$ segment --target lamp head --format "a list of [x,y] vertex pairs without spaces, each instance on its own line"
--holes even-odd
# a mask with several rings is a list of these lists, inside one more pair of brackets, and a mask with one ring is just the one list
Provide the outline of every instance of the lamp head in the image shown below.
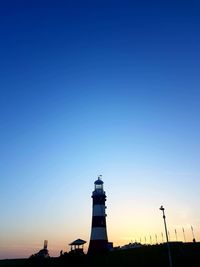
[[160,210],[164,211],[164,207],[162,206],[161,205]]

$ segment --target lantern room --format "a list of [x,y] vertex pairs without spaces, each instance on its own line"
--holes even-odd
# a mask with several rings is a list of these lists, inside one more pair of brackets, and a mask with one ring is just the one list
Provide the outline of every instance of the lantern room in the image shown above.
[[98,192],[101,191],[103,191],[103,181],[101,180],[101,176],[100,176],[97,178],[99,179],[94,182],[95,187],[94,190]]

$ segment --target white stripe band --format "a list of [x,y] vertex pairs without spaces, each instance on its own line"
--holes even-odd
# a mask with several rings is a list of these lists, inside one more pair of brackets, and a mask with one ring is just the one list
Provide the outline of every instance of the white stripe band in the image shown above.
[[106,226],[105,228],[103,227],[93,227],[92,229],[91,236],[90,240],[107,240],[107,235]]
[[93,208],[93,216],[105,216],[105,205],[94,205]]

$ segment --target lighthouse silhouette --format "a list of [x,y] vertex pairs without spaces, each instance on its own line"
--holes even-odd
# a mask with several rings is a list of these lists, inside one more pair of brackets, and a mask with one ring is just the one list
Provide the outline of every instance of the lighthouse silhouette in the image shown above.
[[94,183],[94,190],[92,194],[93,203],[92,210],[92,223],[90,241],[88,251],[89,255],[90,254],[101,252],[104,252],[108,250],[108,241],[106,223],[106,215],[105,211],[106,207],[105,205],[106,197],[105,191],[103,189],[103,182],[100,175],[96,181]]

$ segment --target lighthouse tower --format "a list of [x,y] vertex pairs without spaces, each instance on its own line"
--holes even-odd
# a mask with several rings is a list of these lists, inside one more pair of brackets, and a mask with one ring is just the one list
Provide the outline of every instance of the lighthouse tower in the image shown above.
[[88,251],[89,255],[91,253],[102,252],[106,251],[108,248],[108,241],[106,225],[106,215],[105,210],[106,206],[105,205],[106,197],[105,192],[103,189],[103,181],[101,180],[101,176],[99,176],[97,180],[94,183],[94,190],[92,194],[93,202],[92,220],[92,224],[90,240]]

